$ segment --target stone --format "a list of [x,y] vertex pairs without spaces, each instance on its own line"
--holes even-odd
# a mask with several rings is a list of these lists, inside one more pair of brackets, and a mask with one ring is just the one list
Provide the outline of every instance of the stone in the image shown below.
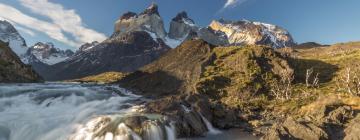
[[346,127],[344,131],[345,133],[345,135],[344,140],[359,140],[360,138],[360,114],[359,114],[347,124],[346,123]]

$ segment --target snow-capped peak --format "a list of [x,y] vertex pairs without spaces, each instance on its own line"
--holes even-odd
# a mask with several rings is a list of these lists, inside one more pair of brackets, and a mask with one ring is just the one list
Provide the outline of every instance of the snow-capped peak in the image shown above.
[[[61,62],[65,60],[74,54],[71,50],[63,50],[54,47],[54,44],[50,43],[45,43],[39,42],[37,43],[28,49],[27,53],[23,56],[22,60],[27,63],[29,63],[39,61],[46,64],[51,65]],[[31,59],[38,59],[36,60],[29,60]]]
[[243,44],[255,44],[268,45],[273,47],[276,48],[286,47],[294,45],[295,43],[292,38],[288,31],[278,26],[270,24],[258,22],[254,22],[247,20],[233,21],[219,20],[217,21],[213,21],[210,25],[210,26],[213,30],[218,31],[224,32],[227,36],[230,44],[236,44],[234,45]]
[[26,43],[24,39],[14,27],[11,23],[5,20],[0,20],[0,40],[4,42],[8,42],[11,49],[20,57],[26,53],[27,49]]

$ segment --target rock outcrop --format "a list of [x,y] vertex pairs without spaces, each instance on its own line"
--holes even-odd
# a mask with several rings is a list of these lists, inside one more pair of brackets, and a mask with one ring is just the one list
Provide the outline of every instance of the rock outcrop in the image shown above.
[[358,114],[355,118],[355,114],[358,113],[349,106],[340,104],[316,104],[317,102],[313,103],[315,106],[308,106],[311,107],[315,107],[309,110],[305,111],[305,114],[299,117],[295,118],[290,116],[282,122],[278,122],[274,124],[272,128],[261,138],[264,140],[271,140],[278,139],[282,140],[293,139],[316,140],[329,139],[333,140],[352,139],[359,139],[359,128],[357,127],[359,124],[359,119]]
[[4,83],[34,82],[38,82],[42,81],[42,78],[33,70],[32,70],[31,66],[28,66],[22,63],[20,59],[11,49],[8,45],[10,44],[6,43],[3,43],[5,42],[0,41],[0,82]]

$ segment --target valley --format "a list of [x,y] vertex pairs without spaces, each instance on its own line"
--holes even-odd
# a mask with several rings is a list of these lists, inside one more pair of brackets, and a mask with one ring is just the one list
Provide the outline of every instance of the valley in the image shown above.
[[326,45],[314,42],[297,43],[288,30],[276,25],[251,20],[212,20],[208,26],[201,27],[184,11],[180,12],[166,25],[162,17],[157,4],[153,3],[140,13],[126,12],[115,20],[113,33],[103,41],[89,40],[75,50],[64,49],[49,42],[38,42],[28,47],[25,40],[11,23],[5,20],[0,20],[0,140],[127,140],[201,140],[205,139],[214,140],[220,139],[229,140],[235,139],[244,140],[252,139],[271,140],[321,140],[325,139],[338,140],[360,140],[360,42],[349,42]]

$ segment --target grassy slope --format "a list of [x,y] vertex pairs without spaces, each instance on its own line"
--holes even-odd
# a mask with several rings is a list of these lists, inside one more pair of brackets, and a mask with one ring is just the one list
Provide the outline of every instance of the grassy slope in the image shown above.
[[[341,43],[326,47],[318,47],[296,48],[290,53],[292,58],[289,63],[295,68],[295,74],[296,80],[294,92],[294,100],[287,101],[282,104],[276,104],[278,110],[281,111],[294,113],[298,113],[298,110],[301,109],[300,113],[303,112],[308,112],[304,110],[316,109],[316,107],[327,104],[344,104],[352,106],[355,109],[360,109],[359,97],[355,97],[337,89],[338,78],[342,75],[346,68],[350,68],[355,69],[356,66],[360,64],[360,42],[352,42],[348,43]],[[309,68],[314,68],[314,73],[319,73],[320,84],[319,88],[306,88],[305,81],[306,69],[311,69]]]
[[106,72],[97,75],[89,76],[83,78],[71,80],[68,80],[68,82],[86,82],[97,83],[108,84],[113,83],[120,80],[121,79],[127,75],[125,73],[117,72]]

